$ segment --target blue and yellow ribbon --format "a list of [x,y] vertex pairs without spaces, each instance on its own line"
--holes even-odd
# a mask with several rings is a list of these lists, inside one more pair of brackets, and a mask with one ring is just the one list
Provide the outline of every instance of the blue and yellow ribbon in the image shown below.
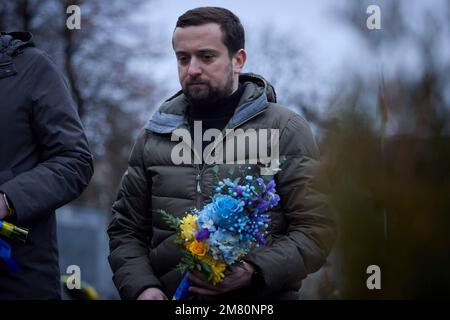
[[[9,238],[18,240],[25,243],[28,235],[28,229],[20,228],[6,221],[0,220],[0,235]],[[3,260],[6,266],[10,272],[15,273],[20,271],[20,266],[16,260],[13,256],[10,244],[0,238],[0,259],[4,259]]]
[[15,273],[20,271],[20,267],[18,263],[14,257],[12,255],[11,251],[11,247],[8,243],[1,239],[0,240],[0,258],[2,258],[9,271]]
[[28,231],[27,229],[18,227],[8,222],[1,220],[0,221],[0,235],[2,235],[9,238],[18,240],[25,243],[28,235]]
[[172,300],[187,300],[191,294],[188,289],[192,285],[192,281],[187,278],[189,274],[189,272],[187,272],[184,276],[182,280],[176,290],[174,296],[173,294]]

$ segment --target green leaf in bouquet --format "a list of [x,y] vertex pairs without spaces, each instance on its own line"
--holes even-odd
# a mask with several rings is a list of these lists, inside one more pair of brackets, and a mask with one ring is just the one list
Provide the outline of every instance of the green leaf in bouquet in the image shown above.
[[202,262],[201,265],[202,269],[209,275],[213,273],[213,271],[210,265],[204,262]]
[[214,274],[213,270],[210,265],[204,262],[201,263],[202,271],[202,272],[206,274],[207,276],[208,281],[212,281],[210,280],[212,279]]
[[218,183],[220,179],[219,176],[219,167],[218,165],[214,165],[212,168],[212,170],[214,173],[214,177],[216,181],[216,185]]
[[239,183],[240,179],[240,177],[238,177],[232,182],[236,185]]
[[181,222],[181,220],[171,214],[170,214],[163,210],[159,209],[155,210],[152,210],[153,213],[155,213],[159,214],[168,225],[172,228],[176,230],[178,230],[180,226]]
[[173,239],[174,244],[178,246],[183,247],[184,244],[182,240],[179,236],[176,236],[174,240]]
[[182,274],[183,272],[183,274],[192,269],[191,265],[191,261],[188,259],[186,255],[184,256],[183,256],[180,262],[177,266],[177,267]]
[[189,252],[185,251],[183,256],[181,260],[179,265],[183,267],[184,269],[182,270],[187,271],[192,270],[196,268],[196,266],[198,263],[194,256]]
[[178,269],[180,273],[185,274],[188,270],[189,272],[189,268],[187,266],[180,263],[177,265],[177,269]]

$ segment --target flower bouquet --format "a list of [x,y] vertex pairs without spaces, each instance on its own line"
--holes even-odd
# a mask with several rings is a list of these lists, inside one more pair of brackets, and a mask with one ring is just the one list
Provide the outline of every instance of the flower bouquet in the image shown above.
[[278,204],[280,199],[275,189],[275,183],[273,179],[266,183],[262,178],[256,178],[247,175],[244,182],[240,184],[240,177],[233,181],[227,178],[219,182],[215,190],[215,194],[211,198],[211,202],[203,206],[201,210],[194,209],[181,219],[173,216],[161,210],[157,211],[171,227],[178,231],[177,243],[183,250],[183,256],[178,266],[181,272],[185,275],[174,295],[173,300],[183,300],[189,297],[188,289],[191,284],[187,277],[190,270],[196,269],[206,274],[209,282],[215,285],[221,282],[224,277],[224,271],[240,261],[254,248],[266,244],[265,238],[270,220],[267,212]]
[[[14,225],[3,220],[0,220],[0,235],[9,238],[18,240],[25,243],[28,235],[28,230],[23,228],[18,227]],[[9,270],[14,273],[20,271],[20,266],[12,255],[11,245],[5,241],[0,238],[0,257],[4,262]]]

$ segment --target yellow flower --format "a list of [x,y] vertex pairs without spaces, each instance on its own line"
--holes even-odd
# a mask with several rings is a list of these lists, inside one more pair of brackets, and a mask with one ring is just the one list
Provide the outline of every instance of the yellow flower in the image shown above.
[[181,220],[181,224],[180,226],[181,232],[180,236],[183,241],[190,241],[194,240],[195,233],[197,230],[197,224],[195,220],[196,215],[188,214]]
[[213,271],[213,272],[208,280],[214,285],[215,285],[223,280],[224,276],[224,272],[226,268],[226,264],[224,261],[220,260],[215,260],[211,258],[207,262],[210,266]]
[[193,255],[200,258],[204,256],[205,256],[207,249],[206,245],[202,242],[199,242],[195,240],[189,244],[188,248]]

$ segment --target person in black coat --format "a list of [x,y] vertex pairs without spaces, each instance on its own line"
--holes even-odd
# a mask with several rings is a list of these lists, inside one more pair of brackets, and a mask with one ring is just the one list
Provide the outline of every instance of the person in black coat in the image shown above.
[[61,299],[56,229],[55,210],[78,197],[88,184],[93,174],[92,156],[67,82],[62,73],[48,55],[34,46],[31,33],[25,32],[0,32],[0,219],[28,229],[30,235],[25,243],[3,238],[11,245],[12,253],[20,267],[20,272],[11,272],[0,259],[0,299]]

